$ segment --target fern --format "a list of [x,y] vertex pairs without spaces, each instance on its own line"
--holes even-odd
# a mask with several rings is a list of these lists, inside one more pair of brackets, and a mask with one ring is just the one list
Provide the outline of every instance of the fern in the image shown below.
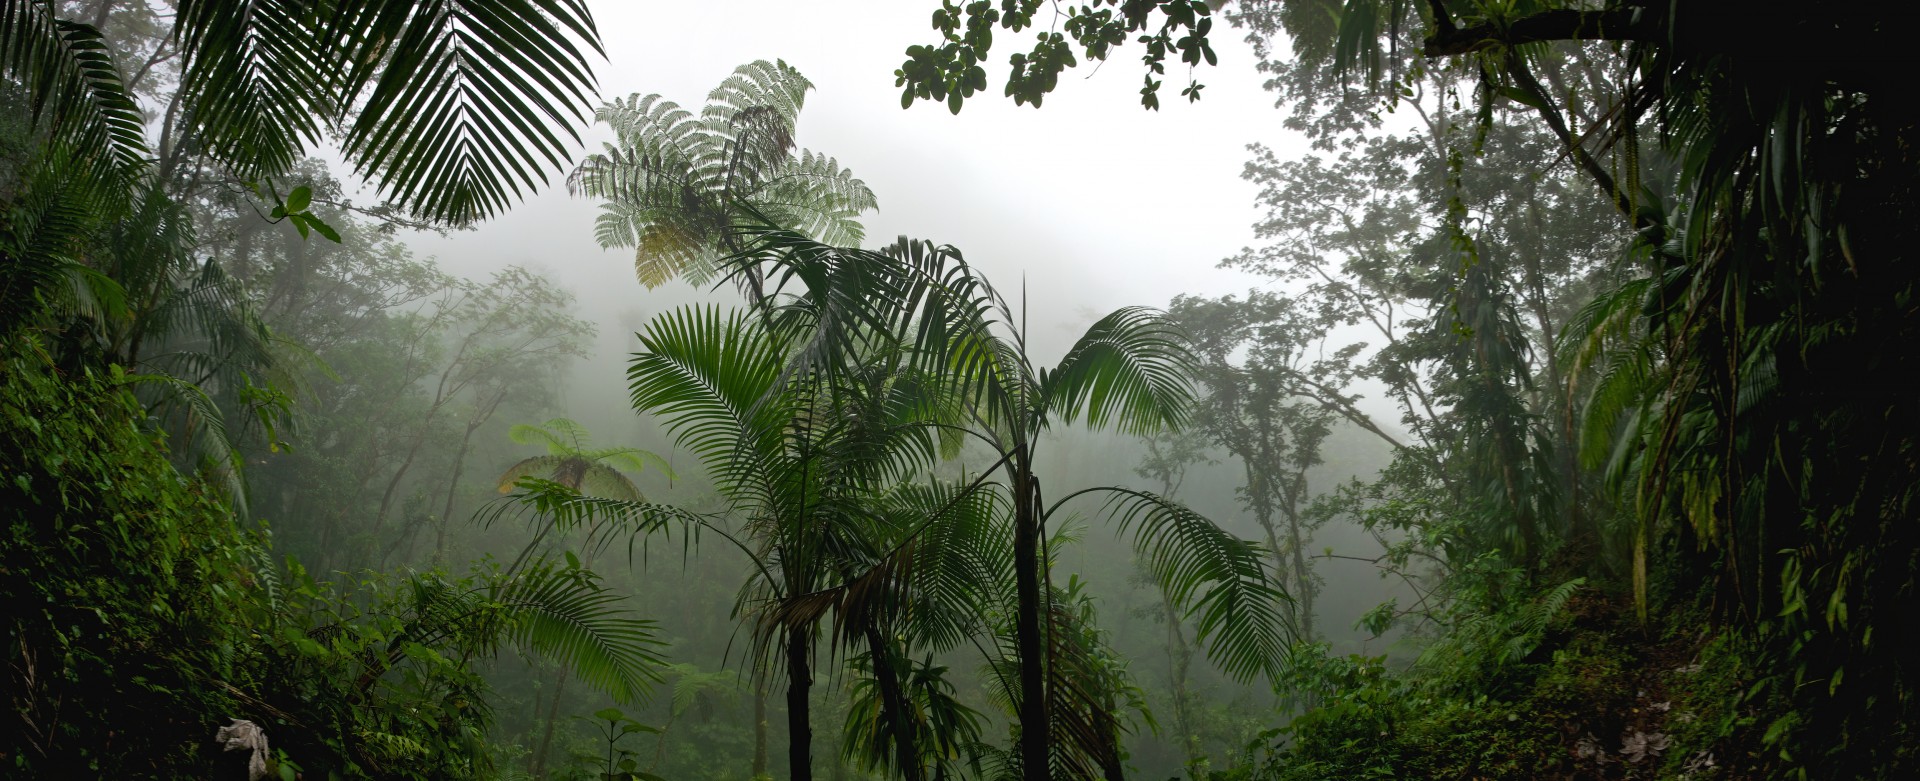
[[568,179],[573,193],[602,200],[595,236],[604,248],[634,248],[636,277],[652,288],[679,276],[699,286],[710,282],[720,269],[722,256],[743,249],[734,236],[734,224],[751,220],[798,231],[830,243],[857,243],[864,235],[856,218],[877,205],[870,189],[831,158],[801,149],[795,157],[794,132],[810,82],[783,62],[756,61],[739,67],[709,95],[707,104],[698,117],[658,95],[636,95],[604,104],[594,116],[613,130],[617,140],[579,164]]

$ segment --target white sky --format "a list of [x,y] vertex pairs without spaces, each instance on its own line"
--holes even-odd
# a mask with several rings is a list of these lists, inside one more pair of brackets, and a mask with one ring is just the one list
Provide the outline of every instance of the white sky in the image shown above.
[[[1200,70],[1206,98],[1194,105],[1179,97],[1185,67],[1168,69],[1159,113],[1140,109],[1138,47],[1126,49],[1096,73],[1086,66],[1069,72],[1041,110],[1017,106],[999,93],[1007,56],[1029,44],[1001,30],[989,70],[993,83],[958,115],[924,101],[903,112],[892,74],[908,45],[935,40],[928,22],[938,0],[795,2],[740,0],[722,3],[593,2],[609,58],[597,68],[603,98],[656,92],[697,111],[709,91],[742,62],[783,58],[815,83],[798,127],[801,146],[835,157],[872,187],[882,208],[864,218],[870,247],[904,234],[955,245],[1009,294],[1026,278],[1034,337],[1044,345],[1058,342],[1097,314],[1128,304],[1165,305],[1175,293],[1238,293],[1261,280],[1214,266],[1252,241],[1254,187],[1239,178],[1251,141],[1293,148],[1239,31],[1218,27],[1219,66]],[[417,249],[460,273],[477,274],[509,264],[530,265],[558,276],[582,298],[582,314],[600,323],[604,346],[618,350],[640,318],[688,299],[686,289],[644,290],[632,278],[627,251],[602,251],[593,240],[594,202],[569,198],[558,178],[545,192],[472,232],[411,240]],[[609,135],[596,128],[587,138],[595,149]]]

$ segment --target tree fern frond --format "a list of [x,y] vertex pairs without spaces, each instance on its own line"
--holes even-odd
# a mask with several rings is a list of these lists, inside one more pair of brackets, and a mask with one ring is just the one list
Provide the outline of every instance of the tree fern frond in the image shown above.
[[523,478],[541,476],[550,476],[565,460],[564,456],[550,454],[527,458],[515,463],[502,473],[498,485],[499,492],[503,494],[510,493]]

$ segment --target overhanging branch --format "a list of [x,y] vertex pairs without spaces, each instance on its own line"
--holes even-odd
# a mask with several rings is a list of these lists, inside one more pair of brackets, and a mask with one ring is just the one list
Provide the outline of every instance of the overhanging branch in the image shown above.
[[1542,12],[1508,22],[1492,21],[1455,29],[1449,24],[1439,26],[1425,41],[1423,52],[1426,57],[1460,56],[1496,47],[1511,47],[1532,43],[1563,40],[1657,42],[1663,40],[1663,33],[1656,21],[1666,18],[1660,8],[1650,6],[1594,11],[1563,9]]

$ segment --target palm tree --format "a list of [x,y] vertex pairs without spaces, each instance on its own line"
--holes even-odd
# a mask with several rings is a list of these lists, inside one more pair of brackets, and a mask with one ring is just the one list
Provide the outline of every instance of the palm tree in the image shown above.
[[745,210],[832,244],[857,244],[864,234],[856,216],[877,206],[871,190],[833,159],[803,149],[794,155],[796,123],[811,83],[783,61],[744,64],[708,95],[708,105],[699,116],[656,94],[611,101],[599,109],[595,118],[613,128],[617,140],[579,165],[569,180],[574,193],[603,200],[595,232],[603,248],[634,248],[636,276],[650,289],[683,274],[696,285],[706,283],[719,268],[719,258],[742,249],[731,230]]
[[[631,447],[589,448],[590,436],[583,426],[567,418],[554,418],[537,426],[521,424],[510,428],[509,437],[518,444],[539,444],[546,448],[547,454],[525,458],[509,467],[499,478],[499,492],[508,493],[522,480],[529,477],[547,479],[569,490],[586,495],[636,503],[646,501],[644,496],[625,471],[642,472],[650,465],[672,477],[672,471],[666,460],[648,451]],[[557,721],[567,673],[564,665],[555,683],[541,740],[530,758],[530,772],[537,777],[542,773]],[[601,523],[588,523],[584,543],[584,568],[592,569]],[[443,522],[436,551],[443,550],[445,527]]]
[[[893,753],[903,769],[920,763],[905,691],[889,692],[887,682],[916,677],[917,670],[880,671],[901,657],[876,630],[906,628],[922,644],[963,642],[969,623],[934,616],[981,615],[982,583],[1013,583],[1005,689],[1019,719],[1020,750],[1011,762],[1029,779],[1089,767],[1113,770],[1114,725],[1095,719],[1117,688],[1080,686],[1071,600],[1046,583],[1041,536],[1047,521],[1078,495],[1106,493],[1109,510],[1177,608],[1195,617],[1200,640],[1217,663],[1243,679],[1275,671],[1291,630],[1261,549],[1160,496],[1119,487],[1085,488],[1043,505],[1033,460],[1043,431],[1058,420],[1147,432],[1181,419],[1187,402],[1184,349],[1155,312],[1123,308],[1095,324],[1054,371],[1034,369],[1010,306],[950,249],[904,240],[885,253],[828,246],[790,230],[762,226],[741,231],[749,250],[721,259],[730,276],[763,269],[774,285],[751,314],[690,306],[651,321],[629,372],[635,409],[663,414],[679,445],[698,455],[749,531],[750,545],[728,538],[751,555],[758,571],[741,604],[757,615],[756,640],[786,650],[793,778],[810,778],[807,709],[811,648],[819,622],[832,615],[839,643],[864,650],[887,708]],[[935,501],[905,502],[900,487],[964,439],[985,443],[999,458],[989,469]],[[607,515],[649,531],[673,513],[657,506],[536,493],[527,499],[564,516]],[[963,524],[970,504],[1002,508],[1000,525]],[[1055,722],[1068,746],[1052,749]],[[906,609],[914,602],[948,606],[941,610]]]
[[[848,372],[846,358],[878,340],[899,343],[909,356],[903,366],[942,388],[922,399],[958,406],[970,426],[930,422],[989,447],[1004,482],[990,489],[983,480],[968,490],[1005,490],[1012,510],[1013,577],[1017,590],[1015,632],[1019,670],[1020,768],[1027,779],[1049,779],[1052,767],[1049,662],[1055,655],[1046,641],[1042,551],[1044,525],[1068,502],[1082,495],[1106,494],[1108,514],[1132,540],[1161,587],[1179,608],[1197,616],[1198,639],[1227,673],[1243,679],[1275,673],[1293,634],[1279,589],[1258,547],[1226,532],[1193,511],[1152,493],[1115,486],[1084,488],[1045,504],[1035,466],[1043,432],[1058,422],[1147,434],[1183,424],[1191,399],[1192,360],[1180,335],[1155,311],[1134,307],[1120,309],[1095,322],[1054,369],[1036,368],[1027,355],[1023,318],[951,248],[902,239],[883,253],[824,245],[792,231],[750,226],[741,232],[755,238],[749,249],[726,260],[734,270],[771,268],[773,279],[804,286],[785,309],[812,313],[787,371]],[[897,570],[898,562],[884,562],[875,571]]]
[[640,335],[642,347],[629,369],[634,408],[663,416],[678,444],[694,452],[742,525],[758,572],[741,592],[740,611],[754,616],[753,633],[761,652],[782,651],[787,679],[790,778],[811,778],[810,691],[818,615],[797,620],[777,609],[795,596],[814,593],[833,582],[833,563],[857,543],[858,517],[869,495],[932,462],[938,449],[938,433],[921,425],[924,406],[913,395],[920,391],[878,355],[859,376],[870,382],[829,384],[824,372],[788,372],[787,358],[795,351],[796,324],[809,316],[803,308],[786,309],[765,320],[746,312],[722,313],[717,307],[684,307],[656,317]]

